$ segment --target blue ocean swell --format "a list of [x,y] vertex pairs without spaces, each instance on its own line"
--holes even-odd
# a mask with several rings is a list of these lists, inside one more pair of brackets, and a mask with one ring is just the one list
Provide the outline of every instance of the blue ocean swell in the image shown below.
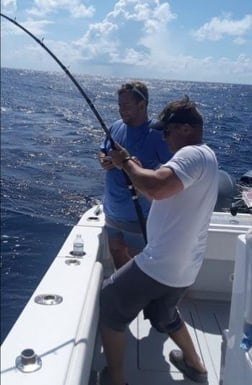
[[[90,205],[102,197],[104,174],[97,161],[97,152],[104,135],[101,127],[83,98],[75,87],[64,74],[33,71],[2,69],[2,91],[1,150],[2,258],[2,302],[1,342],[3,340],[38,283],[52,261],[71,228]],[[150,96],[149,112],[150,116],[158,114],[167,101],[179,98],[186,94],[197,103],[204,116],[205,126],[204,139],[216,152],[220,166],[236,178],[252,167],[251,146],[252,86],[210,83],[180,82],[153,79],[145,81],[149,88]],[[75,75],[97,108],[108,127],[118,116],[116,88],[128,79],[94,77]]]

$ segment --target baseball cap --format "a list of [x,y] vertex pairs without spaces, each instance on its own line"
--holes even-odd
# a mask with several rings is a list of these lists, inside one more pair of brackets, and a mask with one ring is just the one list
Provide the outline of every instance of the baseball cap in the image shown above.
[[151,128],[159,130],[164,130],[169,124],[173,123],[188,124],[192,126],[198,125],[199,126],[203,126],[203,119],[194,102],[190,101],[189,97],[186,94],[183,99],[171,102],[167,104],[159,115],[156,121],[151,124]]

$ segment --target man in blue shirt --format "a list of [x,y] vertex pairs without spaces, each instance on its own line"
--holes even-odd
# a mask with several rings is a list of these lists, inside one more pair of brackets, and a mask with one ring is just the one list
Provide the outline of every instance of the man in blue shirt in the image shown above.
[[[102,166],[106,171],[105,182],[105,189],[103,203],[110,250],[116,270],[123,265],[131,258],[143,249],[145,241],[125,175],[122,171],[114,167],[110,159],[107,155],[111,147],[110,141],[106,138],[102,145],[99,155],[99,159]],[[148,117],[148,90],[145,84],[138,81],[123,84],[118,91],[118,96],[119,112],[122,117],[111,126],[110,131],[112,139],[127,149],[132,156],[137,158],[141,163],[144,168],[155,169],[170,158],[170,154],[160,132],[149,127],[152,122]],[[138,194],[138,199],[145,222],[146,221],[151,202],[144,197]]]

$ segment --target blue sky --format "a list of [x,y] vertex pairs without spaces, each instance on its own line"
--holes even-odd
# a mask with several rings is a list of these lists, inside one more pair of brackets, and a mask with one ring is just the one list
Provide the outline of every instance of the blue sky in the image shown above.
[[[48,47],[73,73],[131,78],[154,78],[172,80],[205,81],[252,84],[252,0],[246,0],[120,0],[116,1],[108,0],[1,0],[1,12],[15,19],[44,42]],[[1,65],[5,67],[55,71],[60,71],[59,67],[47,53],[25,33],[1,17],[2,41]]]

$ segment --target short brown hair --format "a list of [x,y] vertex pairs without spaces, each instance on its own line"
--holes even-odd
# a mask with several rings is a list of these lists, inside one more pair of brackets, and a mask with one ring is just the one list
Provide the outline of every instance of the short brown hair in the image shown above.
[[139,81],[133,81],[121,85],[121,86],[118,90],[118,95],[119,95],[125,92],[131,92],[137,102],[144,100],[146,103],[147,106],[148,102],[149,95],[148,94],[148,90],[147,86],[143,83]]

